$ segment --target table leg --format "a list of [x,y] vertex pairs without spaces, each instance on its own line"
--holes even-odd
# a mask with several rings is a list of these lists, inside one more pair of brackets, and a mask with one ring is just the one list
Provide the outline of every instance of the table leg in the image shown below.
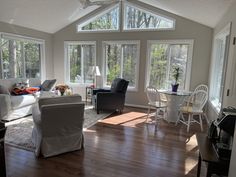
[[201,156],[199,151],[198,163],[197,176],[198,177],[200,177],[201,167]]

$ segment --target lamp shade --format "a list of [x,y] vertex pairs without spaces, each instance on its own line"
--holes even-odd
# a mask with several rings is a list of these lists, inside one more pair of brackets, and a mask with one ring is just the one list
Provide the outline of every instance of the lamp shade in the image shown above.
[[98,76],[102,75],[101,74],[98,66],[91,66],[90,68],[89,66],[88,75],[92,75],[93,77],[93,75]]

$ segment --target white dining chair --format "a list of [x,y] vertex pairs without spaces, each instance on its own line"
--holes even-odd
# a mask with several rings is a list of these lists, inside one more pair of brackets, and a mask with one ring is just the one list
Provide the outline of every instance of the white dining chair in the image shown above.
[[148,109],[146,121],[147,122],[149,118],[151,113],[150,112],[153,107],[155,110],[155,123],[157,123],[158,118],[165,118],[166,114],[166,111],[167,105],[166,101],[161,99],[162,97],[161,95],[156,88],[152,87],[150,87],[150,86],[146,88],[146,92],[148,100]]
[[[203,90],[207,92],[207,94],[209,94],[208,90],[208,86],[204,84],[200,84],[195,88],[194,92],[199,90]],[[206,119],[207,119],[206,108],[204,105],[203,111],[204,113],[203,114]]]
[[203,90],[207,92],[208,94],[208,86],[204,84],[201,84],[197,86],[194,91]]
[[[196,123],[200,124],[201,130],[202,131],[203,131],[202,118],[203,113],[204,115],[203,108],[206,103],[208,98],[208,94],[206,91],[202,90],[196,90],[198,91],[194,91],[188,99],[188,100],[185,104],[180,107],[179,114],[179,121],[186,125],[187,125],[187,132],[189,132],[191,122],[192,123]],[[184,116],[185,115],[187,115],[188,116],[186,120]],[[197,118],[193,116],[198,116],[198,120]]]

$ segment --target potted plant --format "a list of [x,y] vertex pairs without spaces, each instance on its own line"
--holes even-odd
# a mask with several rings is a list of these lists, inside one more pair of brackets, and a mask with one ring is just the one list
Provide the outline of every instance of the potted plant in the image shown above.
[[173,70],[173,73],[174,83],[170,84],[172,85],[172,92],[177,92],[179,84],[178,82],[181,72],[179,67],[175,67]]

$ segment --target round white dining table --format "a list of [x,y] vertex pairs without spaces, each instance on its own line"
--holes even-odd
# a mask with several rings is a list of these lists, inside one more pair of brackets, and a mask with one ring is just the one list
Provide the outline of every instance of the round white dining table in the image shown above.
[[184,100],[184,98],[191,95],[191,92],[187,91],[181,91],[175,92],[164,90],[159,90],[159,92],[165,95],[167,99],[167,117],[166,115],[165,119],[167,122],[171,122],[176,123],[178,120],[178,112],[180,107]]

